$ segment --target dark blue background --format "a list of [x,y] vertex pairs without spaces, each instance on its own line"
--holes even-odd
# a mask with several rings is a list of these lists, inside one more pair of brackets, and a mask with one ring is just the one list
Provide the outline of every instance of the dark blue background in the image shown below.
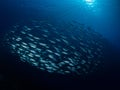
[[[3,48],[0,48],[0,55],[1,59],[0,69],[1,77],[3,77],[3,81],[0,81],[3,85],[2,88],[15,88],[13,89],[18,88],[18,90],[21,90],[29,88],[35,88],[35,90],[38,88],[49,88],[52,86],[57,88],[62,89],[62,87],[72,87],[71,89],[76,87],[77,88],[85,88],[94,87],[94,89],[97,85],[98,87],[107,86],[111,86],[116,82],[117,85],[117,79],[119,82],[120,78],[119,76],[120,74],[120,66],[119,68],[120,62],[119,54],[120,44],[120,1],[118,0],[95,0],[95,3],[93,3],[93,7],[89,6],[89,4],[83,0],[0,0],[0,40],[2,40],[6,32],[8,32],[10,27],[15,24],[19,22],[26,22],[26,21],[34,19],[47,20],[53,23],[58,25],[64,22],[69,22],[73,20],[74,20],[87,25],[91,27],[95,30],[100,33],[106,38],[107,38],[114,47],[113,46],[113,51],[110,55],[107,63],[110,63],[111,66],[107,72],[101,74],[96,76],[96,78],[94,75],[89,78],[90,80],[83,81],[77,77],[71,78],[70,76],[66,78],[67,77],[58,76],[54,75],[52,76],[39,71],[25,63],[19,62],[20,61],[18,57],[14,58]],[[21,68],[22,65],[22,70]]]

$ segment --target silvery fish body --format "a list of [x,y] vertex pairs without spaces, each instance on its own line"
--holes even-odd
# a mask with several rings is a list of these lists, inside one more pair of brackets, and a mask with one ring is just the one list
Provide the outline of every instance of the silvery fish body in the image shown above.
[[[74,73],[78,75],[82,75],[90,73],[96,70],[103,62],[104,43],[104,39],[97,33],[93,31],[87,29],[87,30],[83,28],[76,28],[76,30],[72,28],[68,28],[67,30],[63,28],[59,28],[58,31],[56,27],[46,22],[40,22],[35,24],[35,22],[30,22],[32,23],[30,27],[29,25],[21,26],[17,25],[13,26],[13,30],[7,35],[6,40],[6,41],[8,45],[11,49],[11,51],[20,56],[21,61],[27,62],[32,65],[42,70],[46,71],[50,73],[69,74],[70,74]],[[64,32],[61,31],[63,30]],[[18,29],[19,27],[19,31]]]

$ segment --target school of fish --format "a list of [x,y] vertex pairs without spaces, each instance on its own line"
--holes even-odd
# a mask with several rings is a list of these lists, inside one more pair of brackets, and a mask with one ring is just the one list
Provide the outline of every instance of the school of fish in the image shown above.
[[104,42],[104,41],[103,37],[93,30],[90,30],[90,29],[79,25],[75,26],[75,24],[71,24],[68,28],[55,27],[55,26],[47,22],[34,20],[29,24],[24,25],[20,25],[18,24],[13,26],[11,30],[6,36],[6,40],[7,44],[10,49],[12,53],[17,54],[20,58],[21,61],[26,62],[27,62],[33,66],[34,66],[40,69],[41,70],[51,73],[68,74],[73,74],[82,75],[90,73],[95,71],[103,62]]

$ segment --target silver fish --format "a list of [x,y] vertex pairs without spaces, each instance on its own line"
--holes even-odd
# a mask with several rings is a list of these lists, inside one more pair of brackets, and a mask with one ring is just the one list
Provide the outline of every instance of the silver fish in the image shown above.
[[[94,29],[93,31],[87,30],[83,28],[76,30],[72,30],[75,28],[68,29],[64,29],[63,28],[64,32],[61,32],[61,30],[57,30],[57,28],[53,25],[49,23],[40,21],[33,20],[31,26],[27,25],[21,26],[19,25],[14,26],[13,29],[10,34],[7,34],[6,41],[11,51],[19,55],[21,60],[21,61],[30,63],[31,65],[36,67],[42,70],[46,71],[50,73],[69,74],[73,73],[73,72],[79,75],[82,75],[90,73],[93,71],[90,67],[97,68],[101,63],[102,62],[104,42],[99,36],[100,35],[96,33],[92,35],[92,31],[94,33]],[[22,27],[21,31],[16,29],[19,27],[17,26]],[[77,25],[71,25],[74,27]],[[76,32],[77,34],[74,33]],[[98,40],[95,39],[97,38]]]

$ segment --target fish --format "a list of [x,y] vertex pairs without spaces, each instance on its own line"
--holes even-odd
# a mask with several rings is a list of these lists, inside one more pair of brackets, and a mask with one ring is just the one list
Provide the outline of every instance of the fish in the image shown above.
[[49,54],[48,57],[51,59],[55,60],[54,56]]
[[30,47],[32,48],[36,48],[37,46],[33,43],[29,43]]
[[68,53],[63,51],[62,54],[67,55]]
[[[63,28],[64,32],[61,32],[59,29],[57,30],[56,26],[51,24],[47,22],[46,23],[41,21],[38,21],[34,22],[30,22],[33,24],[29,24],[32,26],[27,25],[14,25],[13,29],[7,35],[5,38],[7,45],[8,43],[7,47],[9,47],[11,51],[20,56],[21,61],[30,63],[33,66],[40,69],[40,70],[45,71],[49,73],[68,74],[69,74],[75,73],[79,75],[83,75],[93,72],[92,67],[97,69],[102,63],[103,56],[102,52],[104,51],[104,45],[105,43],[103,39],[101,40],[99,33],[95,33],[94,30],[90,31],[83,28],[82,29],[74,30],[68,28],[69,30]],[[17,26],[21,27],[21,30],[17,30]],[[74,23],[71,27],[73,26],[76,27]],[[86,36],[89,39],[87,40],[86,41]],[[95,43],[99,43],[100,41],[100,45]],[[92,32],[96,34],[91,34]],[[75,37],[75,33],[77,33],[76,35]],[[98,60],[95,62],[93,61]],[[66,32],[67,34],[67,35],[65,34]],[[95,39],[97,38],[98,40]],[[49,34],[49,38],[48,36]]]
[[32,30],[32,29],[27,26],[22,27],[25,28],[23,29],[27,31]]
[[47,48],[50,48],[46,45],[48,44],[43,43],[39,43],[40,46]]
[[50,53],[52,53],[54,52],[48,49],[46,51]]
[[15,40],[19,42],[21,40],[23,40],[19,37]]
[[57,56],[60,57],[60,54],[58,53],[53,53]]
[[57,38],[56,37],[56,41],[61,42],[61,40]]
[[47,38],[49,36],[46,35],[42,35]]
[[29,53],[28,56],[30,57],[34,57],[32,53]]
[[22,31],[21,30],[21,34],[26,34],[26,32]]
[[62,39],[64,43],[69,44],[69,42],[67,40],[63,39]]
[[48,40],[51,42],[49,43],[55,44],[56,42],[52,40]]

